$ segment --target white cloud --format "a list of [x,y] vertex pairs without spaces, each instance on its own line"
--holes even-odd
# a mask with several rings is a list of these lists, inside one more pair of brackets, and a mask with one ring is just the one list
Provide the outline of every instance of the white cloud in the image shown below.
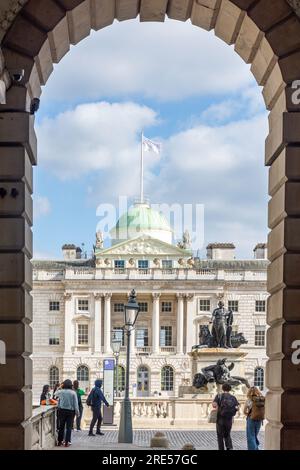
[[34,199],[34,215],[35,219],[39,218],[40,217],[48,215],[51,211],[51,204],[48,198],[44,196],[36,196]]
[[231,48],[213,34],[191,25],[189,21],[185,23],[168,20],[164,23],[140,23],[135,20],[115,24],[95,33],[72,49],[59,65],[55,66],[55,72],[50,79],[44,93],[44,99],[51,101],[78,101],[78,97],[83,101],[110,99],[140,95],[165,101],[185,98],[199,95],[232,93],[243,89],[253,82],[249,68]]
[[155,111],[145,106],[141,106],[133,103],[113,103],[102,102],[78,105],[75,109],[64,112],[53,118],[45,118],[37,128],[40,145],[40,162],[61,179],[79,178],[88,173],[103,170],[112,171],[115,167],[117,172],[125,168],[136,164],[135,156],[139,154],[138,140],[141,130],[156,124],[158,120]]
[[33,259],[36,260],[53,260],[60,259],[52,253],[36,250],[34,250]]

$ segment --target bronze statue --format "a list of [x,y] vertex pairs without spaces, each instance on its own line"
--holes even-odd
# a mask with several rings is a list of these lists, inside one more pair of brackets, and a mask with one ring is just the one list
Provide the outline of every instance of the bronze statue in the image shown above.
[[208,366],[202,369],[201,373],[195,374],[193,382],[193,386],[198,389],[204,387],[209,383],[224,384],[226,383],[234,387],[244,384],[250,389],[250,385],[247,379],[242,377],[236,376],[231,376],[230,372],[234,369],[234,362],[227,366],[226,361],[227,361],[226,357],[217,361],[215,365]]
[[218,306],[213,312],[212,317],[212,334],[214,343],[214,347],[227,348],[226,341],[226,313],[227,313],[224,307],[224,303],[221,301],[219,301]]

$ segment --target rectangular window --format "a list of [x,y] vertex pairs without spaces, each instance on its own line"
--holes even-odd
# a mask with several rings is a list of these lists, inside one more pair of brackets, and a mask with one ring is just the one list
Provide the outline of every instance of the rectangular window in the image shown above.
[[60,327],[56,325],[50,325],[49,330],[49,345],[59,345],[60,343]]
[[50,301],[49,304],[49,311],[59,311],[60,309],[60,302],[58,301]]
[[164,301],[162,302],[162,306],[161,308],[163,313],[171,313],[172,311],[172,302],[168,301]]
[[162,260],[162,266],[163,272],[167,273],[172,272],[173,268],[173,261],[171,260]]
[[160,346],[163,347],[167,347],[172,346],[172,327],[170,326],[161,326],[160,333]]
[[136,347],[145,347],[149,346],[148,335],[148,329],[146,328],[138,328],[136,331]]
[[114,264],[115,269],[124,269],[125,267],[125,261],[123,260],[116,260],[115,259]]
[[124,304],[122,303],[114,303],[114,311],[115,313],[119,313],[124,312]]
[[124,330],[121,328],[119,327],[115,327],[113,328],[112,339],[116,338],[115,339],[121,342],[121,346],[124,347],[125,345],[125,339]]
[[265,326],[255,326],[255,346],[265,346],[265,333],[266,329]]
[[144,269],[148,269],[149,267],[149,261],[147,260],[139,260],[138,263],[138,268],[144,270]]
[[138,304],[140,308],[140,312],[142,312],[147,313],[148,311],[148,302],[139,302]]
[[266,310],[266,301],[264,300],[256,300],[255,303],[255,311],[258,312],[265,312]]
[[204,312],[210,311],[211,305],[211,304],[209,299],[200,299],[199,302],[199,310],[202,311],[206,311]]
[[78,345],[88,345],[89,343],[89,329],[88,325],[84,324],[79,324],[78,327]]
[[239,304],[238,300],[229,300],[228,303],[228,309],[231,310],[233,311],[231,312],[238,312],[239,308]]
[[89,300],[87,299],[78,299],[77,306],[78,313],[79,312],[88,312],[89,310]]

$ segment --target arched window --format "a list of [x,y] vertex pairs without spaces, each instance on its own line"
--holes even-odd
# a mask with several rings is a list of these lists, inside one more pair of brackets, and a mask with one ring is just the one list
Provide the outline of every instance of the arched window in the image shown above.
[[77,380],[79,381],[79,385],[81,389],[83,389],[86,393],[89,389],[89,369],[86,365],[82,365],[77,368]]
[[49,372],[49,384],[51,389],[54,389],[56,384],[59,383],[59,371],[58,367],[54,366],[51,366]]
[[115,367],[115,389],[118,385],[118,392],[116,389],[117,394],[118,397],[119,395],[119,394],[125,390],[125,369],[123,366],[119,365],[118,368],[118,379],[117,376],[117,370]]
[[161,390],[164,391],[173,391],[174,389],[174,371],[172,367],[170,366],[165,366],[162,368],[161,375]]
[[258,387],[261,390],[265,389],[264,388],[264,369],[261,367],[256,367],[254,373],[254,386]]
[[137,396],[141,397],[150,395],[149,394],[149,371],[148,367],[144,366],[140,366],[137,370]]

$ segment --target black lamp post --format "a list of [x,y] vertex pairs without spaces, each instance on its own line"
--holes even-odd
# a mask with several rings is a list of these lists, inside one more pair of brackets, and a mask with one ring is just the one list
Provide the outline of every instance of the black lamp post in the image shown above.
[[120,396],[119,395],[119,385],[118,381],[119,377],[119,361],[120,351],[122,343],[120,339],[117,336],[116,331],[113,332],[113,337],[111,345],[112,347],[113,354],[115,358],[116,364],[116,397]]
[[131,338],[131,333],[134,328],[140,310],[138,304],[136,300],[136,294],[135,290],[132,290],[128,303],[124,306],[125,322],[124,328],[127,338],[127,348],[126,369],[125,392],[125,396],[122,405],[119,429],[118,443],[133,443],[132,417],[131,402],[129,396],[130,365],[130,350],[131,346],[130,342]]

